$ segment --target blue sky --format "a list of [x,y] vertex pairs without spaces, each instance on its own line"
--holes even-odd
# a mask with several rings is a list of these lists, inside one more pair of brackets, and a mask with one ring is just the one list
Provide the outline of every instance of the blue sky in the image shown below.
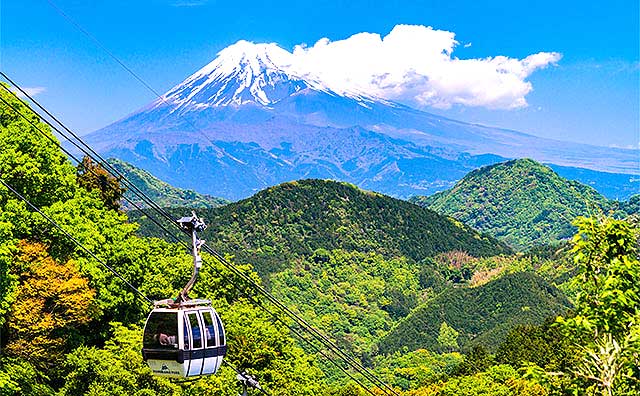
[[[559,52],[562,56],[557,65],[537,70],[527,77],[534,89],[525,96],[528,106],[510,110],[453,104],[449,109],[429,107],[425,110],[457,119],[519,130],[541,136],[608,146],[637,147],[640,140],[639,65],[639,9],[637,0],[599,2],[579,1],[363,1],[359,0],[314,2],[291,1],[270,2],[195,0],[102,1],[54,0],[55,4],[67,13],[155,89],[163,93],[213,59],[218,51],[241,39],[257,42],[275,42],[288,50],[301,43],[311,46],[324,36],[333,41],[342,40],[362,31],[386,36],[398,24],[424,25],[454,33],[458,44],[452,56],[463,59],[503,56],[520,59],[539,52]],[[21,84],[41,91],[36,97],[77,131],[88,133],[120,118],[155,99],[153,95],[112,60],[108,55],[56,13],[46,0],[3,0],[0,6],[0,68]]]

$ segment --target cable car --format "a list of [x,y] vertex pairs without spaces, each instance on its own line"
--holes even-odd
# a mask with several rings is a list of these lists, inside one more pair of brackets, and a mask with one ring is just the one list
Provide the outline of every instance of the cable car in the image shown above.
[[192,217],[184,217],[177,221],[185,230],[191,232],[193,243],[194,269],[192,277],[176,299],[168,299],[156,302],[146,321],[143,336],[143,358],[151,369],[154,375],[176,378],[183,378],[215,374],[220,367],[227,350],[225,333],[222,321],[209,300],[189,299],[188,294],[196,280],[202,261],[199,254],[200,248],[205,242],[197,238],[197,233],[202,231],[207,227],[194,213]]

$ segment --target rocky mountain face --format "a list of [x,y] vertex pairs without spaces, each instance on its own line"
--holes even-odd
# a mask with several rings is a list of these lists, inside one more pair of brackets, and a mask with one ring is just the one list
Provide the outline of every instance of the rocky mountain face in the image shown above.
[[220,52],[217,58],[146,107],[86,137],[87,142],[104,155],[116,157],[142,168],[175,186],[229,199],[241,199],[266,187],[299,178],[324,178],[341,180],[399,197],[430,194],[450,187],[472,169],[506,159],[526,156],[572,169],[576,167],[623,174],[629,185],[635,184],[632,174],[637,173],[638,151],[607,148],[548,140],[513,131],[470,124],[448,119],[358,92],[348,91],[329,86],[303,70],[296,70],[291,61],[292,54],[274,44],[257,44],[241,41]]

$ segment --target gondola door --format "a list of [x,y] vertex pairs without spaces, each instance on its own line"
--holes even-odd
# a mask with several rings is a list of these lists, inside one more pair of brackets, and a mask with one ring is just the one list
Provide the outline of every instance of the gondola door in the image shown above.
[[188,337],[189,347],[189,363],[187,376],[197,376],[201,375],[204,364],[204,347],[202,325],[198,311],[188,311],[185,313],[184,322],[185,332],[188,332],[188,336],[185,334],[185,349],[186,347],[187,336]]
[[[214,319],[213,311],[211,309],[207,310],[201,310],[202,320],[204,327],[205,340],[206,344],[203,374],[212,374],[216,373],[220,366],[225,352],[226,352],[226,346],[224,342],[224,335],[219,332],[223,329],[218,326]],[[215,318],[219,321],[219,318],[215,314]]]

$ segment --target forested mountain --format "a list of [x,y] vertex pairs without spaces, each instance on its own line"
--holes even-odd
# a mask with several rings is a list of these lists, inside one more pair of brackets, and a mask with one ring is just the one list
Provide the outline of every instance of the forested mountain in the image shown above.
[[[236,262],[256,263],[279,299],[339,343],[340,347],[394,388],[392,392],[349,370],[368,391],[341,372],[343,360],[323,346],[309,347],[309,331],[297,336],[299,327],[258,294],[245,277],[261,282],[251,265],[236,264],[236,272],[206,253],[191,298],[209,298],[224,322],[228,347],[226,362],[256,377],[267,394],[305,396],[354,396],[393,394],[404,396],[448,395],[554,396],[562,394],[596,394],[637,395],[640,390],[638,353],[640,336],[640,265],[637,254],[638,230],[634,223],[603,217],[578,219],[578,233],[564,253],[573,267],[562,273],[574,277],[573,310],[552,324],[509,327],[560,312],[568,305],[560,292],[526,269],[550,275],[544,278],[556,281],[554,255],[543,255],[550,263],[522,255],[484,257],[509,252],[509,248],[455,221],[418,206],[336,182],[305,180],[270,188],[245,201],[203,211],[211,227],[208,240],[222,252],[236,253]],[[236,396],[240,390],[235,371],[225,365],[215,376],[177,383],[153,375],[141,358],[142,326],[151,307],[143,296],[153,300],[175,297],[192,272],[192,257],[180,244],[136,235],[137,225],[118,209],[119,182],[99,167],[73,166],[57,147],[55,137],[22,102],[3,89],[0,93],[0,348],[0,395],[5,396],[116,396],[125,395],[196,396],[207,395]],[[615,361],[616,372],[601,368],[599,361]],[[138,293],[105,267],[116,270]],[[25,198],[40,208],[41,214],[25,202]],[[508,330],[506,341],[493,351]],[[187,214],[174,208],[175,217]],[[79,248],[66,233],[87,249]]]
[[[209,208],[221,206],[230,202],[224,199],[201,194],[191,190],[186,190],[174,187],[160,180],[148,172],[116,158],[111,158],[107,161],[141,191],[155,202],[162,207]],[[127,190],[125,193],[126,201],[124,198],[121,202],[124,209],[129,210],[137,208],[131,202],[135,203],[139,208],[146,208],[149,206],[132,191]]]
[[482,286],[471,288],[458,288],[446,290],[433,299],[415,309],[394,328],[389,334],[382,338],[378,345],[382,353],[389,353],[407,347],[411,350],[422,348],[445,351],[450,346],[444,345],[439,340],[442,324],[445,323],[459,333],[456,343],[463,349],[473,342],[493,350],[503,341],[508,331],[516,325],[525,324],[540,324],[546,319],[564,313],[570,305],[568,301],[560,291],[535,274],[523,272],[506,275]]
[[[221,207],[197,212],[211,224],[204,235],[210,245],[226,253],[233,254],[238,261],[252,263],[262,276],[285,269],[294,259],[311,255],[318,248],[380,253],[387,257],[404,256],[415,261],[440,253],[452,250],[463,250],[474,256],[487,256],[510,252],[509,248],[491,237],[480,234],[464,224],[408,202],[372,192],[364,191],[348,183],[312,179],[287,183],[264,190],[250,198]],[[163,234],[139,213],[130,211],[131,220],[141,223],[143,234],[159,236]],[[173,210],[176,216],[183,211]]]
[[273,292],[279,299],[298,311],[316,327],[333,338],[342,346],[360,356],[369,355],[375,342],[389,330],[396,321],[404,317],[427,296],[427,287],[420,282],[420,267],[410,260],[401,257],[386,259],[378,254],[319,249],[310,257],[295,261],[295,265],[270,277],[270,285]]
[[[56,138],[26,105],[2,89],[0,96],[0,273],[0,392],[3,396],[152,395],[170,396],[211,394],[237,396],[236,372],[224,366],[215,377],[193,383],[177,384],[152,375],[141,356],[142,327],[152,306],[108,270],[105,265],[115,270],[142,294],[153,300],[175,297],[192,272],[192,257],[182,246],[154,238],[142,238],[135,235],[136,225],[128,222],[125,215],[103,201],[102,189],[112,184],[97,182],[73,166],[55,143]],[[282,394],[316,395],[331,389],[311,356],[300,349],[284,325],[272,322],[268,313],[241,296],[246,290],[238,288],[239,280],[217,260],[204,254],[205,263],[191,297],[211,299],[225,322],[229,351],[227,360],[237,367],[249,369],[259,377],[263,387],[277,389]],[[10,187],[40,209],[61,228],[54,226],[6,186]],[[239,270],[259,282],[249,266],[239,266]],[[70,234],[96,257],[74,244],[65,232]]]
[[427,197],[414,197],[411,201],[441,213],[451,216],[478,230],[492,235],[517,249],[528,248],[538,244],[544,244],[568,238],[576,231],[571,223],[579,215],[604,213],[616,208],[615,204],[598,193],[592,188],[581,183],[564,179],[548,167],[529,159],[520,159],[483,167],[471,172],[450,189]]

